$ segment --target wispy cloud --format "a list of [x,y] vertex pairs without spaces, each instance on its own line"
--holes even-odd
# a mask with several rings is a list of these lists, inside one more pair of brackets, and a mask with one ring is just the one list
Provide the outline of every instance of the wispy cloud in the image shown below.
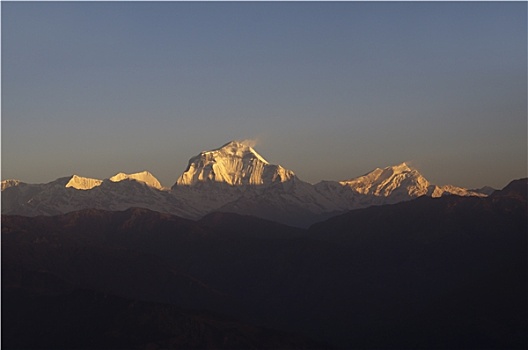
[[241,143],[249,147],[254,147],[260,142],[259,138],[255,138],[251,139],[245,139],[241,141]]

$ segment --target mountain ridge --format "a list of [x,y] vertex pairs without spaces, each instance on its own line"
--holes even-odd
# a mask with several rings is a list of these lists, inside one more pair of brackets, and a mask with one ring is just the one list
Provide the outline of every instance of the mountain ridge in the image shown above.
[[269,162],[246,141],[231,141],[218,148],[202,152],[190,158],[187,167],[171,188],[164,188],[151,172],[145,171],[131,174],[119,173],[105,180],[86,178],[76,175],[58,179],[46,184],[26,184],[17,180],[2,180],[2,214],[53,215],[86,208],[117,210],[133,207],[143,207],[192,219],[198,219],[212,212],[221,211],[255,216],[295,226],[306,227],[315,222],[341,212],[374,205],[392,204],[426,195],[433,197],[452,195],[484,197],[483,193],[449,185],[445,186],[433,185],[415,169],[404,163],[374,170],[361,176],[341,181],[322,181],[314,185],[301,180],[293,171]]
[[161,190],[163,189],[163,187],[157,178],[153,174],[146,170],[132,174],[128,174],[121,172],[109,178],[110,181],[115,182],[119,182],[125,180],[134,180],[145,184],[151,187]]

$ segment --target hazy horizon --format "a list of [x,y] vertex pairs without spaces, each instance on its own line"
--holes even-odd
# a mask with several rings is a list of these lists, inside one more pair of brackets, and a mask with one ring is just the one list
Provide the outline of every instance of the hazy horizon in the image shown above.
[[255,149],[268,161],[292,170],[304,181],[343,180],[362,175],[376,168],[408,162],[433,183],[476,188],[487,185],[500,189],[514,179],[527,176],[527,4],[523,2],[404,3],[356,2],[212,2],[2,2],[2,179],[13,178],[32,183],[45,183],[70,174],[103,179],[120,172],[133,173],[148,170],[165,186],[171,186],[186,167],[189,159],[202,151],[216,148],[232,140],[255,139]]

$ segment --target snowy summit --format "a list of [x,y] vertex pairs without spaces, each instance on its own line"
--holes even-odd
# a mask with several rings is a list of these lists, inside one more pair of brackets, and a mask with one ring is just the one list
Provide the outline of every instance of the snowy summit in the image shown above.
[[200,154],[190,159],[187,168],[184,172],[178,179],[175,186],[192,186],[202,183],[223,183],[234,186],[237,185],[265,185],[277,182],[284,182],[296,177],[293,172],[284,168],[279,165],[273,165],[268,162],[251,147],[247,142],[241,141],[232,141],[219,148],[213,150],[201,152]]
[[147,171],[131,174],[119,173],[109,179],[110,181],[115,182],[119,182],[125,180],[134,180],[147,185],[161,190],[163,188],[160,182],[151,173]]

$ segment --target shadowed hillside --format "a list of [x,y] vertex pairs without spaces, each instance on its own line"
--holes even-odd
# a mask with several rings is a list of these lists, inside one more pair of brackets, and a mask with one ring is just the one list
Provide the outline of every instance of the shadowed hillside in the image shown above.
[[[236,326],[235,339],[224,347],[247,347],[278,348],[322,346],[306,339],[311,338],[342,348],[524,348],[527,341],[527,268],[526,264],[527,230],[526,179],[516,181],[487,198],[449,196],[440,198],[423,197],[407,202],[352,211],[303,230],[248,216],[220,213],[212,214],[197,222],[141,209],[132,209],[121,212],[87,210],[51,217],[2,216],[2,273],[3,305],[11,306],[2,314],[4,326],[21,309],[26,316],[3,328],[4,345],[16,345],[20,334],[28,332],[27,340],[39,334],[31,320],[49,320],[46,310],[57,308],[70,314],[57,313],[57,322],[47,322],[46,333],[54,334],[53,324],[70,323],[76,330],[83,329],[82,312],[69,312],[93,301],[94,310],[106,310],[112,318],[123,313],[122,305],[134,300],[145,307],[149,315],[169,318],[169,330],[162,333],[153,322],[155,337],[140,334],[142,343],[169,344],[174,337],[183,337],[173,346],[194,347],[220,347],[215,334],[230,334],[229,327],[204,325],[203,338],[194,339],[188,331],[175,335],[174,328],[188,329],[174,320],[180,309],[206,310],[239,320],[237,325],[252,324],[256,326]],[[127,315],[130,328],[122,329],[117,341],[121,344],[131,344],[137,324],[145,315],[137,310]],[[116,333],[115,323],[104,323],[95,342],[109,345]],[[303,338],[287,335],[274,337],[258,326],[302,334]],[[105,303],[103,295],[109,295],[114,302]],[[65,343],[56,343],[53,348],[66,348]],[[91,319],[94,324],[101,314],[93,314]]]
[[26,294],[19,290],[9,290],[3,297],[3,327],[2,348],[9,349],[180,349],[256,349],[264,348],[319,349],[328,346],[323,343],[318,343],[297,335],[257,327],[228,319],[212,313],[183,310],[173,305],[138,301],[87,290],[77,290],[68,294],[57,296],[38,296]]

